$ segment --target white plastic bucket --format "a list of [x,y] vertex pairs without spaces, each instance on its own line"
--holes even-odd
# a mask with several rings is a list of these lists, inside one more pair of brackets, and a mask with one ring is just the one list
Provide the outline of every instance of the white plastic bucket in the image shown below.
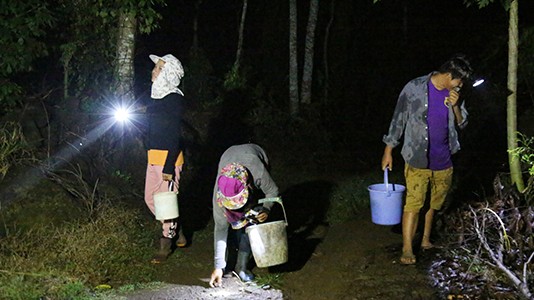
[[[158,192],[153,195],[154,200],[155,212],[155,216],[157,220],[168,220],[177,218],[179,215],[178,204],[177,191],[169,191],[165,192]],[[172,190],[172,185],[170,185],[169,189]]]
[[390,183],[388,181],[388,172],[386,167],[384,174],[384,184],[374,184],[369,186],[368,189],[370,193],[370,202],[372,218],[372,222],[379,225],[395,225],[401,223],[402,213],[403,194],[406,188],[403,185]]
[[282,264],[287,262],[288,258],[288,248],[286,228],[287,226],[287,218],[281,200],[278,196],[277,198],[270,198],[262,199],[258,202],[261,203],[272,201],[281,204],[284,211],[285,220],[269,222],[250,226],[245,229],[249,237],[252,253],[257,266],[260,267],[268,267]]

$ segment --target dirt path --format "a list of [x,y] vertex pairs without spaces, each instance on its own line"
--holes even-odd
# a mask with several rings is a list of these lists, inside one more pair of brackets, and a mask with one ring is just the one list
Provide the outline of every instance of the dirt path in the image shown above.
[[284,278],[284,296],[288,299],[423,299],[434,299],[433,291],[427,283],[426,274],[423,266],[406,266],[398,264],[398,258],[401,245],[401,235],[391,226],[380,226],[371,223],[369,214],[363,214],[360,219],[328,228],[324,238],[313,253],[310,259],[301,270],[287,274]]
[[274,288],[265,290],[258,286],[245,286],[235,279],[226,278],[224,289],[209,289],[207,282],[212,266],[212,237],[207,229],[198,234],[189,248],[177,250],[169,260],[161,268],[160,280],[173,285],[160,290],[133,295],[127,299],[297,299],[437,299],[433,289],[428,285],[424,263],[413,266],[398,265],[398,257],[401,245],[401,236],[396,227],[374,225],[370,220],[370,213],[364,212],[359,219],[346,223],[330,226],[319,226],[302,238],[298,233],[290,235],[289,250],[290,263],[276,267],[259,269],[255,268],[254,273],[261,276],[282,272],[280,291]]

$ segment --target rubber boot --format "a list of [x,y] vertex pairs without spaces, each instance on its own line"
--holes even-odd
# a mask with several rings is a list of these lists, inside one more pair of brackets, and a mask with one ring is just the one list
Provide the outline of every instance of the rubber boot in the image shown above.
[[172,245],[172,239],[170,238],[161,237],[160,240],[160,247],[158,251],[156,253],[151,261],[154,264],[158,264],[166,260],[171,253],[172,251],[171,247]]
[[248,269],[247,271],[247,267],[250,257],[250,253],[241,251],[238,251],[237,260],[235,267],[235,271],[243,282],[248,282],[254,280],[254,275]]

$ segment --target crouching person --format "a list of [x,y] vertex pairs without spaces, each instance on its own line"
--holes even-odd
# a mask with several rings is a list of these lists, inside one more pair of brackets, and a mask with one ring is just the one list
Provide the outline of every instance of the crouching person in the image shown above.
[[242,281],[247,282],[253,280],[254,276],[247,267],[251,257],[250,241],[244,229],[255,222],[261,223],[266,221],[273,203],[265,203],[260,206],[252,195],[255,190],[261,190],[267,198],[278,196],[278,188],[268,172],[268,159],[264,150],[256,144],[244,144],[230,147],[224,152],[219,161],[218,170],[213,196],[214,238],[214,269],[209,283],[211,287],[221,286],[224,270],[227,266],[226,258],[228,229],[234,230],[238,247],[237,260],[234,269]]

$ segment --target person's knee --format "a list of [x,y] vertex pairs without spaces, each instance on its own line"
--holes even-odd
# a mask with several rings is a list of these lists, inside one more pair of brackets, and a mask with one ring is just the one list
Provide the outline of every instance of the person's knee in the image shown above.
[[415,202],[409,202],[407,201],[404,207],[403,211],[406,212],[412,212],[417,213],[422,209],[423,205],[423,203]]

